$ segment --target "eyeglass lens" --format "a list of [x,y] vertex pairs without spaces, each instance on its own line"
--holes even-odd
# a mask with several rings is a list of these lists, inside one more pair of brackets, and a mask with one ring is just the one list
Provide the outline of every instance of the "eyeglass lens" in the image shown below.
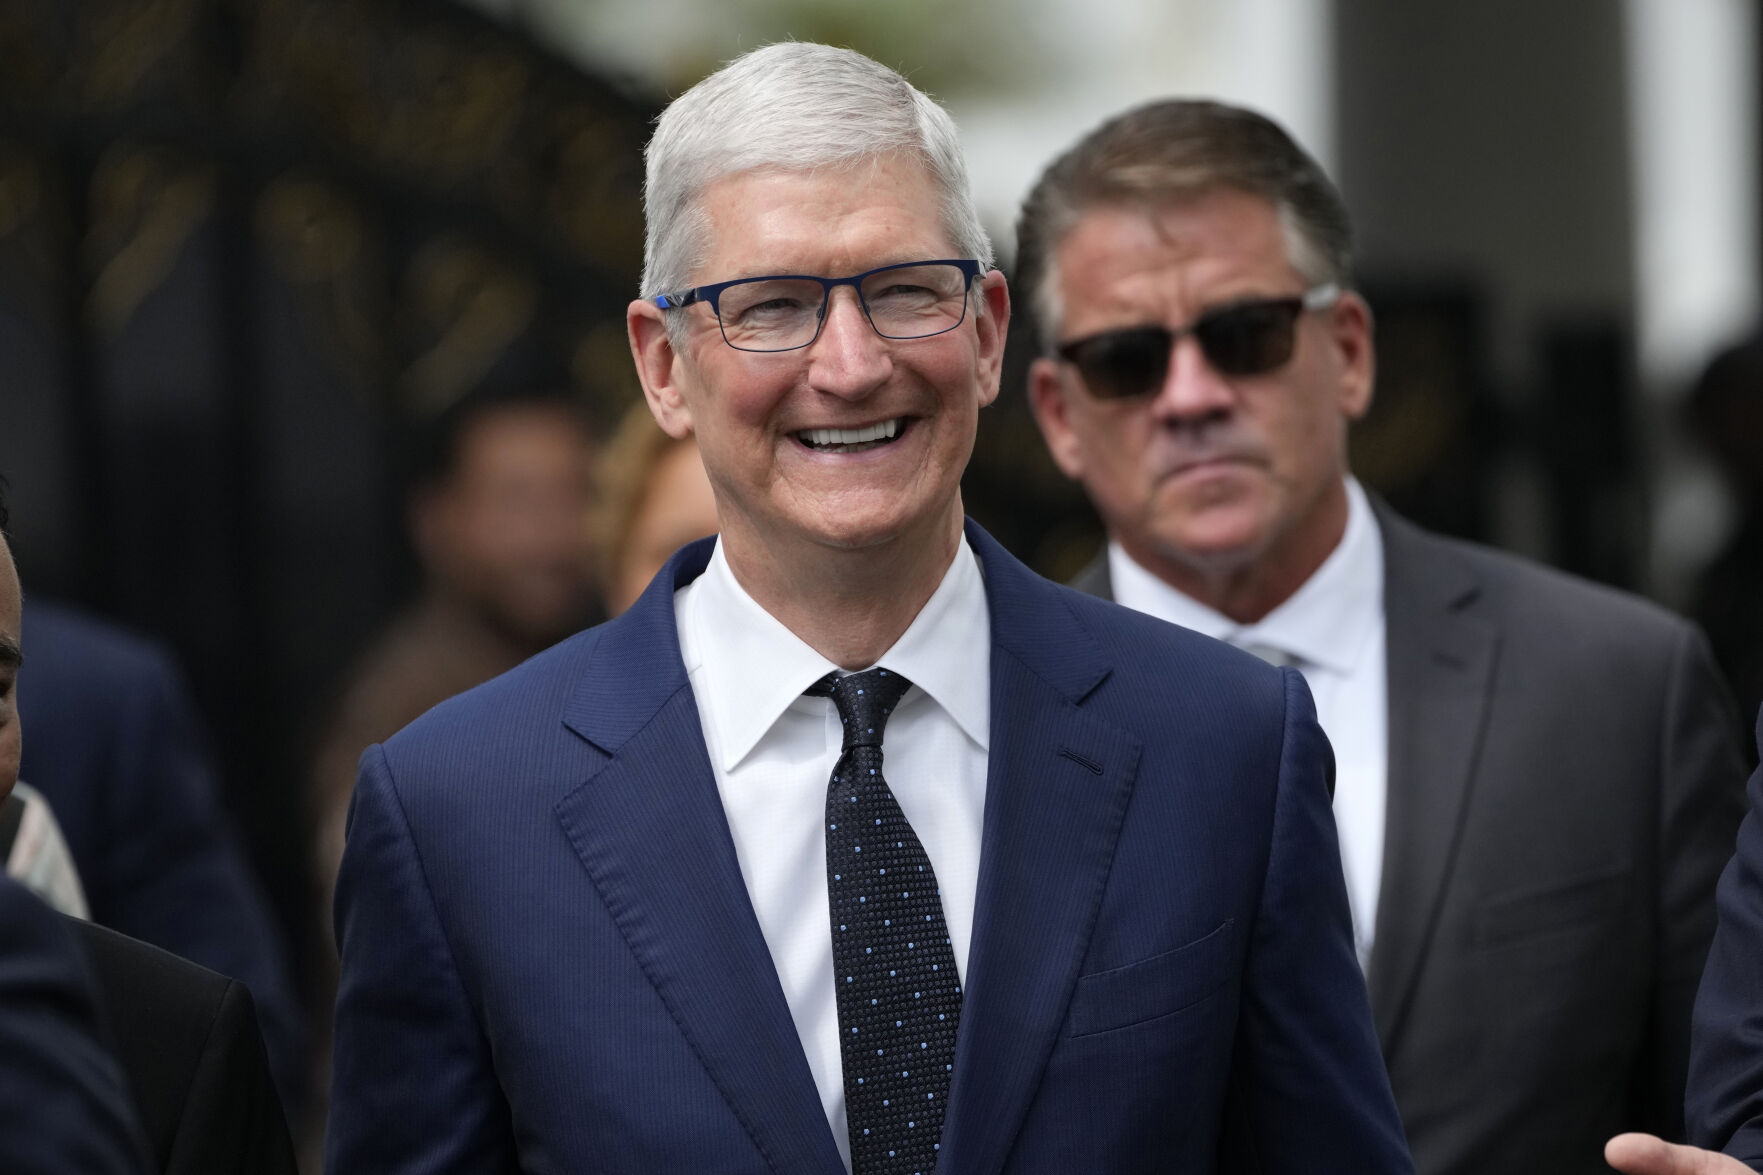
[[[735,348],[764,351],[791,349],[809,344],[819,331],[830,289],[819,280],[799,278],[762,278],[734,283],[720,292],[716,308],[725,340]],[[924,337],[948,331],[963,321],[967,300],[968,278],[959,266],[934,263],[888,269],[865,275],[858,284],[862,304],[874,329],[885,338],[903,339]]]
[[1205,313],[1189,327],[1177,331],[1163,326],[1144,326],[1102,333],[1064,346],[1059,353],[1076,367],[1090,393],[1098,398],[1133,398],[1155,394],[1166,380],[1173,344],[1180,335],[1192,333],[1211,367],[1226,376],[1251,376],[1275,370],[1290,360],[1295,348],[1296,323],[1304,304],[1299,298],[1244,303]]

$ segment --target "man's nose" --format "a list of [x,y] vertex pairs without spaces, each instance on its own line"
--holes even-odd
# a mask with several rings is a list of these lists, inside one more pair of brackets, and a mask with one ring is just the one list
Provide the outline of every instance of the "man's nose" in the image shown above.
[[1215,369],[1192,334],[1173,341],[1165,377],[1151,404],[1155,418],[1171,423],[1201,423],[1228,415],[1237,405],[1239,395],[1228,379]]
[[810,383],[819,390],[850,398],[867,395],[881,385],[891,373],[892,358],[887,342],[873,329],[853,288],[839,287],[832,291],[824,310],[824,320],[817,338],[810,346]]

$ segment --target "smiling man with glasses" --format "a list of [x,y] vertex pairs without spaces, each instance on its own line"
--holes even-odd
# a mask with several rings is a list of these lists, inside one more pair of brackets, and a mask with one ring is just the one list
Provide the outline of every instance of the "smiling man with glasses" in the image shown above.
[[1690,1006],[1712,931],[1714,879],[1731,850],[1741,775],[1730,708],[1699,633],[1646,603],[1420,530],[1368,496],[1346,468],[1346,430],[1372,403],[1372,314],[1350,283],[1348,214],[1332,183],[1277,125],[1249,111],[1203,101],[1162,101],[1132,110],[1098,128],[1050,166],[1027,196],[1019,224],[1018,296],[1030,309],[1043,347],[1030,372],[1032,406],[1057,465],[1086,488],[1108,531],[1107,547],[1073,585],[1295,667],[1308,679],[1338,764],[1334,808],[1359,952],[1389,1073],[1420,1175],[1590,1175],[1603,1170],[1603,1141],[1621,1129],[1680,1135]]
[[695,440],[716,500],[720,535],[681,549],[628,611],[435,710],[363,758],[336,895],[342,955],[329,1161],[339,1171],[1062,1175],[1128,1171],[1401,1174],[1410,1171],[1356,965],[1327,799],[1328,754],[1300,676],[1035,576],[964,518],[960,489],[982,408],[996,398],[1011,303],[974,211],[953,122],[897,73],[847,50],[784,43],[748,54],[686,92],[663,113],[647,152],[645,276],[626,323],[647,404],[666,433]]

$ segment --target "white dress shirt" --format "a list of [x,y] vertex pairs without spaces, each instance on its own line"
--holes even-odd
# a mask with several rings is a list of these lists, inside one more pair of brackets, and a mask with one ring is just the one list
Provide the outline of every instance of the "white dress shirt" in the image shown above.
[[[756,603],[735,579],[719,542],[703,575],[674,594],[681,650],[742,873],[841,1155],[850,1166],[825,866],[825,807],[828,782],[842,749],[842,727],[830,698],[802,696],[802,691],[836,668]],[[988,609],[978,561],[964,538],[944,579],[904,634],[876,663],[914,683],[890,716],[883,738],[884,777],[921,842],[937,876],[957,969],[965,984],[977,886],[988,759],[990,630]]]
[[1295,593],[1256,624],[1241,625],[1175,589],[1132,560],[1117,543],[1109,543],[1108,560],[1116,602],[1242,647],[1260,645],[1284,654],[1305,677],[1315,699],[1319,720],[1333,747],[1337,766],[1334,810],[1360,965],[1367,968],[1373,947],[1383,851],[1387,792],[1387,676],[1381,535],[1362,487],[1351,477],[1346,482],[1350,513],[1342,539],[1314,574]]

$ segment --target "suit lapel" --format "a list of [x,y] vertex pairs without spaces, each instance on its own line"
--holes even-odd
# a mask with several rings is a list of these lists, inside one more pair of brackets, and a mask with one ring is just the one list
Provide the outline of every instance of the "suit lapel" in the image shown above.
[[711,549],[706,542],[686,549],[626,616],[608,627],[564,716],[565,724],[612,757],[600,771],[558,803],[557,816],[631,950],[728,1102],[774,1170],[839,1172],[841,1164],[818,1094],[741,874],[683,665],[673,620],[672,589],[701,573]]
[[1109,672],[1101,652],[1052,587],[1023,568],[971,523],[967,534],[984,567],[993,634],[991,666],[991,738],[981,864],[955,1071],[940,1168],[987,1174],[1002,1168],[1057,1038],[1089,942],[1142,748],[1124,732],[1086,715],[1077,705]]
[[1467,562],[1378,503],[1377,512],[1384,543],[1389,748],[1385,839],[1376,931],[1368,983],[1380,1041],[1387,1057],[1398,1039],[1453,864],[1483,740],[1490,689],[1499,646],[1498,630],[1479,607],[1484,587]]

